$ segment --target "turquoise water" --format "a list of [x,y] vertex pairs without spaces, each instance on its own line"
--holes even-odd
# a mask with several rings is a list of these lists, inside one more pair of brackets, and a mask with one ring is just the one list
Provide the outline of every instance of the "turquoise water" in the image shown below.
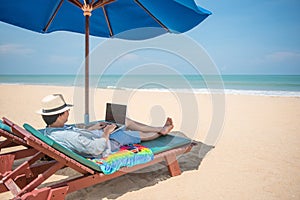
[[[249,93],[254,94],[300,96],[300,75],[223,75],[222,77],[212,76],[184,75],[131,75],[127,76],[117,75],[107,75],[103,76],[90,76],[90,83],[91,87],[106,88],[132,89],[157,90],[178,90],[198,92],[204,92],[210,89],[219,89],[224,87],[226,93]],[[0,84],[22,84],[45,85],[54,85],[65,86],[84,85],[83,77],[72,75],[0,75]]]

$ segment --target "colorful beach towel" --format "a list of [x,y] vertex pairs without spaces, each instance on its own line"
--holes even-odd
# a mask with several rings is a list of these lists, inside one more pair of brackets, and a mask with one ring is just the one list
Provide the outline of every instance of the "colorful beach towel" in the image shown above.
[[119,170],[120,168],[125,167],[131,167],[135,165],[142,164],[150,161],[153,160],[154,156],[153,152],[148,148],[138,144],[132,144],[134,145],[130,145],[122,146],[119,151],[112,154],[105,158],[97,159],[90,159],[94,162],[99,165],[99,166],[104,174],[111,174]]

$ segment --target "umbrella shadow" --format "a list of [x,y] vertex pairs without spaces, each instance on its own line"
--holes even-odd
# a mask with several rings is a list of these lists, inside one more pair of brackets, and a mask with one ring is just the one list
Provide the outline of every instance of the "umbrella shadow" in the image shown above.
[[[143,188],[155,185],[160,182],[171,178],[168,169],[164,163],[158,163],[158,164],[139,170],[135,172],[124,175],[115,179],[104,182],[72,193],[68,195],[66,199],[72,200],[75,199],[81,200],[86,199],[101,199],[105,198],[110,199],[115,199],[129,192],[137,191]],[[204,157],[206,156],[208,152],[212,150],[214,146],[207,145],[201,142],[194,141],[196,144],[189,153],[187,153],[178,157],[178,160],[182,173],[193,170],[198,170]]]

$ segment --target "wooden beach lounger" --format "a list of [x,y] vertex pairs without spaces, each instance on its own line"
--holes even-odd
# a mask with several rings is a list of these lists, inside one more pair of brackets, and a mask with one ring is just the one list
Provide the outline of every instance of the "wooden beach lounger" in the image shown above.
[[[37,150],[27,145],[25,140],[23,139],[22,135],[17,135],[12,133],[11,130],[10,125],[12,124],[4,124],[0,121],[0,136],[4,137],[5,139],[6,140],[0,141],[0,177],[1,179],[7,172],[12,171],[12,167],[14,163],[15,160],[17,160],[31,156],[38,152],[37,151]],[[8,150],[12,147],[18,147],[16,146],[23,147],[22,149],[18,150],[7,151],[3,153],[4,150]]]
[[[11,123],[12,132],[23,136],[27,145],[32,147],[38,151],[34,156],[14,170],[3,177],[0,183],[0,192],[10,191],[17,199],[64,199],[67,194],[95,184],[103,182],[152,165],[160,162],[165,161],[168,167],[171,176],[181,175],[181,171],[176,156],[183,154],[190,151],[194,144],[189,139],[181,137],[169,135],[161,137],[155,140],[141,143],[145,146],[151,149],[155,155],[153,160],[147,163],[133,166],[134,167],[125,167],[114,173],[109,175],[103,174],[97,164],[71,151],[47,137],[29,125],[25,124],[24,129],[4,118],[4,123]],[[37,188],[48,178],[60,169],[65,167],[69,167],[82,174],[81,176],[68,180],[63,180],[59,183],[42,188]],[[35,163],[46,154],[54,159],[54,160],[41,163]]]

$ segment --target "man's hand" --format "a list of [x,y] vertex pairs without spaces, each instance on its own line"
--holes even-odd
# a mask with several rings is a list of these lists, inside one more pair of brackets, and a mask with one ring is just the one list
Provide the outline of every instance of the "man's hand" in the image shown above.
[[105,132],[106,132],[110,134],[111,133],[115,130],[116,126],[115,124],[107,124],[103,130],[105,134]]
[[102,129],[106,127],[107,123],[103,122],[98,122],[100,123],[97,123],[94,125],[88,128],[88,130],[98,130]]
[[108,139],[110,134],[115,130],[116,126],[115,124],[107,124],[103,130],[104,132],[103,137],[107,139]]

